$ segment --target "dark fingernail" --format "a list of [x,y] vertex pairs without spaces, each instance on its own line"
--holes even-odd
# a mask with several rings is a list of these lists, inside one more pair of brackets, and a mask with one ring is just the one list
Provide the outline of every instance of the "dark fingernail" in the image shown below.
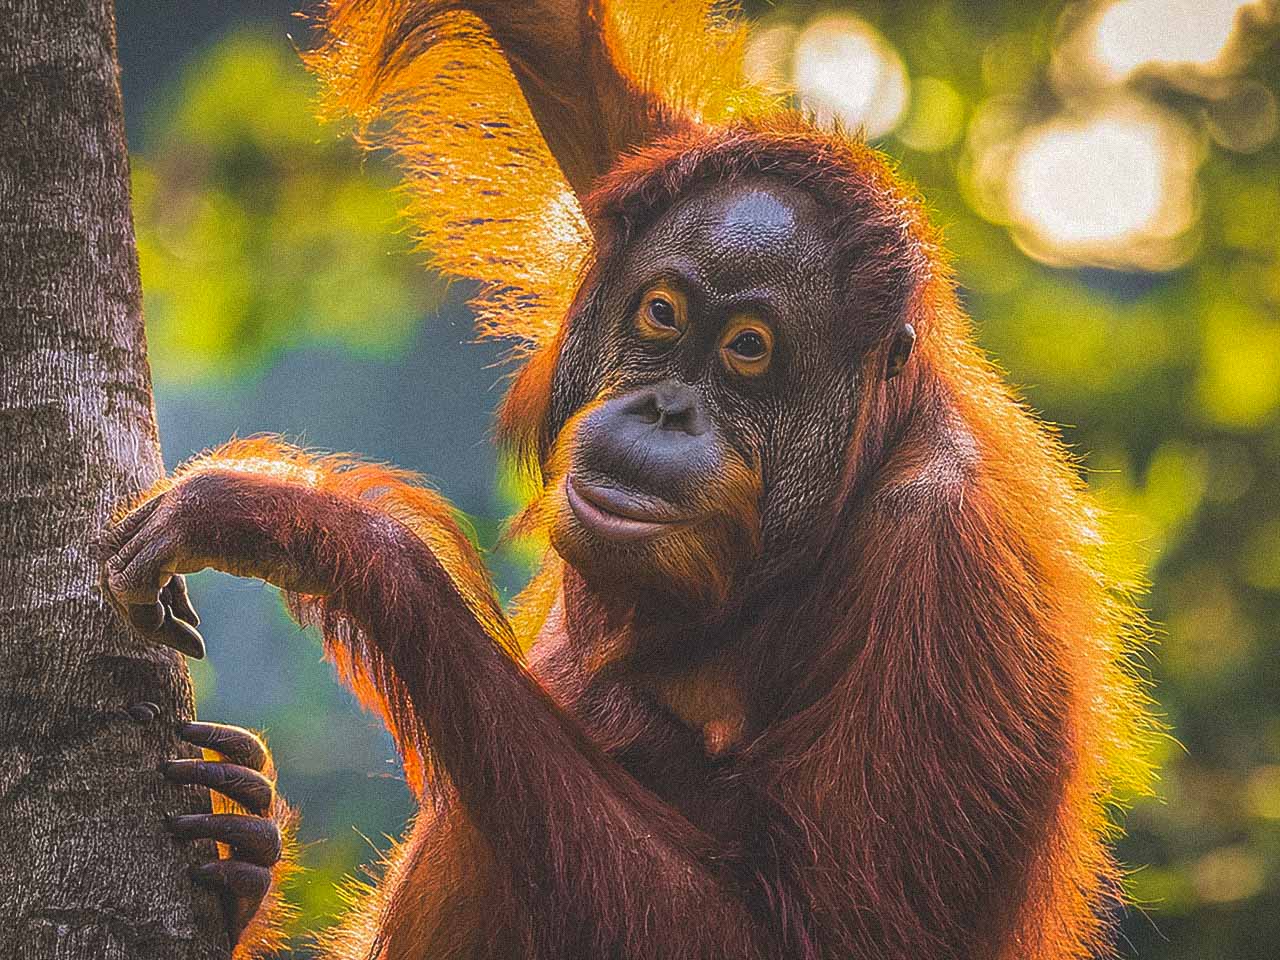
[[168,815],[164,820],[165,827],[171,832],[177,833],[189,824],[197,821],[201,819],[201,815],[175,815]]
[[172,615],[172,611],[166,607],[163,634],[160,639],[167,645],[193,659],[203,659],[205,655],[205,647],[203,639],[200,633],[190,625]]
[[160,710],[158,705],[149,701],[142,701],[127,708],[127,712],[132,719],[139,723],[148,723],[155,720],[159,716]]

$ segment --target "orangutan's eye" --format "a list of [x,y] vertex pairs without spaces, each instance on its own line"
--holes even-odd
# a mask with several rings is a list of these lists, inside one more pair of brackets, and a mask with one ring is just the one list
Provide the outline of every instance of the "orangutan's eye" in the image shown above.
[[674,305],[662,297],[655,296],[648,303],[648,312],[650,320],[662,327],[676,328],[676,313]]
[[768,347],[760,333],[753,330],[746,330],[739,334],[729,343],[728,348],[741,358],[747,360],[756,360],[761,358],[768,352]]
[[769,328],[758,321],[748,320],[733,325],[723,339],[721,349],[724,361],[730,370],[745,376],[759,375],[768,369],[773,347],[773,335]]
[[686,307],[684,299],[678,292],[664,285],[659,285],[649,290],[642,298],[635,317],[635,325],[639,333],[647,339],[673,341],[681,335],[686,325]]

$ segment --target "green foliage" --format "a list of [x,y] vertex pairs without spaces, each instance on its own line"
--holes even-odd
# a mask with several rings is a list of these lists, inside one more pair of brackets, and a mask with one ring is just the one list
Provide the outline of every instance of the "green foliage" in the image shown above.
[[321,129],[312,118],[312,87],[295,54],[283,44],[250,34],[230,37],[194,61],[155,115],[144,152],[134,157],[134,197],[152,364],[158,379],[198,380],[244,374],[289,348],[319,341],[366,354],[395,353],[409,345],[423,309],[440,301],[444,286],[405,255],[412,248],[399,223],[395,176],[382,162],[366,162],[340,131]]

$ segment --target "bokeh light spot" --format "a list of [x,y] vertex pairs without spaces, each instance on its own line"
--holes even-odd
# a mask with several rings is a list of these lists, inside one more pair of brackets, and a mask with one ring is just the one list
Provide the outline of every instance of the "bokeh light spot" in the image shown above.
[[1187,251],[1176,242],[1194,223],[1196,214],[1194,177],[1198,154],[1194,137],[1183,122],[1151,106],[1134,101],[1118,101],[1081,118],[1063,116],[1025,131],[1013,153],[1005,197],[1021,243],[1030,255],[1052,262],[1092,263],[1164,270],[1180,263]]
[[864,128],[868,137],[880,137],[893,130],[901,118],[908,101],[908,78],[901,59],[889,43],[873,28],[858,18],[844,15],[822,16],[809,23],[797,39],[794,50],[793,81],[803,106],[812,111],[821,123],[837,122],[849,128]]
[[1273,139],[1280,128],[1280,112],[1273,92],[1259,82],[1250,80],[1240,84],[1227,96],[1208,104],[1206,113],[1207,127],[1215,142],[1228,149],[1242,153],[1250,153],[1259,150]]
[[1148,64],[1185,65],[1209,73],[1223,72],[1225,56],[1236,34],[1240,10],[1255,4],[1236,0],[1121,0],[1106,7],[1095,22],[1093,58],[1100,71],[1113,81],[1119,81]]
[[920,152],[936,152],[951,146],[962,133],[965,108],[964,102],[953,86],[943,80],[932,77],[922,77],[913,84],[911,108],[906,122],[896,135],[904,144]]
[[[1162,196],[1162,166],[1156,132],[1148,127],[1105,118],[1085,125],[1056,124],[1045,127],[1030,139],[1017,159],[1012,181],[1013,201],[1019,214],[1039,227],[1047,238],[1064,245],[1121,239],[1147,226],[1158,213]],[[1126,176],[1113,176],[1122,169]]]
[[1216,850],[1203,857],[1196,865],[1193,871],[1193,877],[1197,893],[1206,901],[1226,903],[1245,899],[1258,893],[1265,881],[1265,873],[1261,862],[1253,851],[1243,846],[1236,846]]

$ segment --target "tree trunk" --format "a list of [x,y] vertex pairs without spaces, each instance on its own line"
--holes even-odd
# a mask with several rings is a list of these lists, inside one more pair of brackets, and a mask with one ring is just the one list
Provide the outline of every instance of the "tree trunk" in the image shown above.
[[[160,760],[179,755],[175,722],[194,712],[189,678],[177,655],[138,644],[104,604],[92,543],[114,505],[150,484],[161,472],[142,322],[111,0],[0,0],[0,902],[0,956],[7,958],[216,960],[228,954],[223,921],[215,897],[192,887],[186,868],[213,853],[179,845],[162,828],[165,815],[208,808],[207,795],[166,785],[157,770]],[[146,700],[160,707],[154,720],[130,707]]]

